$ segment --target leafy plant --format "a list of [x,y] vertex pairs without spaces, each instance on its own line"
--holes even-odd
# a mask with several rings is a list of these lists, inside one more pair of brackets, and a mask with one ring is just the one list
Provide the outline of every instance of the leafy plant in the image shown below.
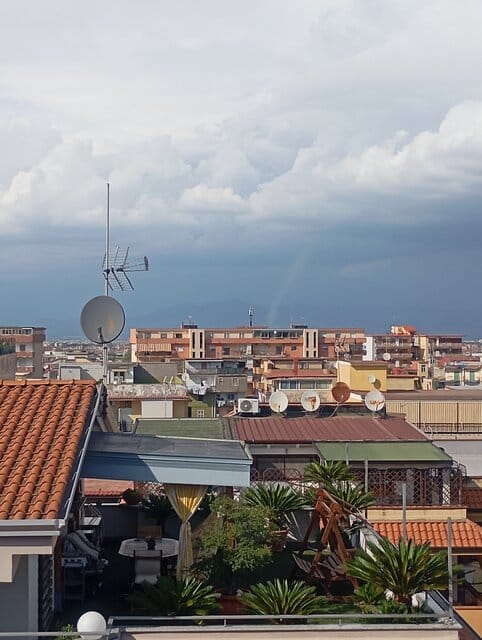
[[354,591],[353,596],[353,603],[363,613],[368,614],[380,612],[380,607],[383,601],[386,600],[385,592],[378,586],[370,582],[368,582],[358,586]]
[[349,481],[342,481],[334,485],[332,485],[327,489],[334,499],[342,505],[356,511],[360,511],[373,505],[376,501],[375,496],[370,492],[365,491],[363,487],[355,482]]
[[278,484],[263,484],[261,483],[250,487],[245,492],[243,498],[245,503],[252,506],[259,506],[267,508],[273,521],[280,529],[285,523],[285,518],[286,514],[301,508],[306,504],[305,498],[297,491],[290,487]]
[[276,579],[266,583],[260,583],[253,585],[249,591],[241,596],[240,600],[250,613],[262,615],[276,614],[285,615],[297,615],[301,616],[320,613],[327,609],[328,601],[326,597],[317,595],[315,587],[309,586],[302,582],[297,581],[290,584],[287,580]]
[[155,584],[143,583],[140,590],[131,596],[132,605],[139,611],[147,615],[157,616],[208,615],[216,613],[219,609],[218,596],[214,591],[212,586],[205,584],[194,576],[189,576],[177,581],[172,580],[161,575]]
[[211,520],[200,535],[202,558],[196,565],[196,569],[217,587],[229,592],[235,592],[237,575],[241,572],[254,569],[270,562],[272,555],[271,545],[273,526],[270,520],[270,512],[268,508],[257,505],[252,505],[224,496],[220,496],[213,501],[212,510],[218,516]]
[[141,500],[142,496],[140,492],[136,489],[127,488],[129,489],[124,490],[121,495],[125,502],[129,505],[133,505],[138,504]]
[[336,461],[326,460],[321,463],[319,462],[311,462],[305,467],[304,474],[304,478],[306,482],[314,482],[326,488],[342,481],[350,481],[354,479],[354,477],[348,465],[341,461]]
[[[66,624],[61,627],[60,632],[69,633],[76,632],[76,628],[71,624]],[[62,635],[60,635],[55,638],[55,640],[72,640],[72,636]]]
[[404,604],[411,610],[411,596],[418,592],[433,589],[442,589],[446,587],[449,579],[446,558],[444,552],[432,553],[429,543],[417,544],[411,540],[407,542],[401,539],[396,547],[387,538],[383,538],[376,543],[369,543],[366,550],[359,549],[354,558],[347,563],[348,574],[370,584],[382,591],[389,590],[393,592],[395,600]]
[[164,528],[168,518],[172,516],[175,512],[169,500],[166,496],[153,493],[149,493],[148,496],[141,501],[141,508],[148,518],[156,519],[156,524],[160,525]]

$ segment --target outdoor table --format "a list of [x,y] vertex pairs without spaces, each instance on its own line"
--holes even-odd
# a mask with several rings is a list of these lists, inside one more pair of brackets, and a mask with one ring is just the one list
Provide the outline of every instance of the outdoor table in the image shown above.
[[[144,538],[133,538],[129,539],[122,540],[119,550],[119,554],[128,557],[134,557],[134,552],[139,553],[147,550],[147,540]],[[162,551],[163,558],[173,557],[178,555],[179,542],[177,539],[167,538],[155,538],[155,550]]]

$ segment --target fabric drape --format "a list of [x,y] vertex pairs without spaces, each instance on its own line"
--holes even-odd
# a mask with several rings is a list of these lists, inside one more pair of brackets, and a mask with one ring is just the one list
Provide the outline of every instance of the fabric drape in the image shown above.
[[176,578],[180,579],[187,573],[193,562],[192,540],[190,519],[199,506],[207,490],[207,486],[197,485],[169,484],[164,484],[165,493],[181,521],[181,525],[179,537],[179,548],[176,574]]

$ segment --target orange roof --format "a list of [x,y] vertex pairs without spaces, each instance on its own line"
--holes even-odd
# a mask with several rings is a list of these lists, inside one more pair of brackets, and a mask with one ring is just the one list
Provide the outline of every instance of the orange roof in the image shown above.
[[96,497],[120,497],[123,492],[127,489],[134,489],[134,481],[115,480],[97,479],[83,479],[84,494],[85,496]]
[[78,450],[96,388],[94,381],[74,381],[24,380],[20,382],[0,380],[0,520],[13,519],[52,519],[57,517],[72,473]]
[[[434,549],[444,549],[448,547],[447,532],[447,521],[441,522],[407,522],[407,538],[412,539],[418,544],[429,542]],[[482,552],[482,528],[478,525],[470,520],[466,520],[452,523],[452,547],[458,549],[480,549]],[[396,544],[402,536],[402,522],[380,522],[378,523],[372,523],[373,528],[381,535],[389,539]]]

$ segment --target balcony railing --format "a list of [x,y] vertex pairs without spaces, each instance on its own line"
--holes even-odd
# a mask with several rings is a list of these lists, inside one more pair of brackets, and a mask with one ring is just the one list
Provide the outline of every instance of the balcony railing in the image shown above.
[[[409,468],[394,468],[390,469],[368,468],[368,489],[374,494],[376,501],[375,506],[402,506],[402,485],[406,485],[406,506],[423,506],[427,505],[438,506],[460,505],[463,476],[463,472],[460,467],[456,466],[451,468],[427,468],[423,469]],[[296,485],[303,489],[305,485],[302,472],[295,468],[285,468],[269,467],[261,471],[255,468],[251,469],[251,482],[284,482]],[[351,469],[360,485],[365,486],[365,469]]]

